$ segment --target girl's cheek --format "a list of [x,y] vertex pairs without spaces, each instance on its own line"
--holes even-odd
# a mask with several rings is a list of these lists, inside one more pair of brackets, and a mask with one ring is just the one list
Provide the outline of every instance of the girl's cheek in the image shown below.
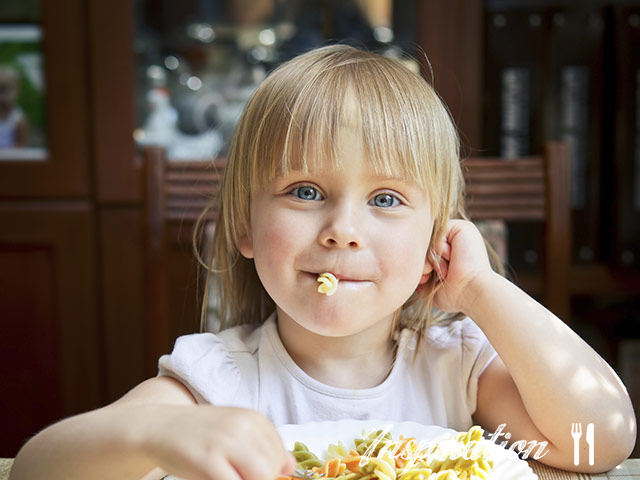
[[294,254],[296,249],[296,244],[299,242],[305,228],[290,222],[285,222],[274,220],[265,226],[266,227],[260,236],[260,240],[262,244],[262,249],[271,261],[270,263],[281,263],[285,258]]
[[394,235],[388,238],[385,244],[387,262],[384,269],[394,273],[398,277],[407,279],[415,277],[417,282],[421,277],[427,253],[430,235],[428,233],[418,232],[414,229],[407,229],[398,232]]

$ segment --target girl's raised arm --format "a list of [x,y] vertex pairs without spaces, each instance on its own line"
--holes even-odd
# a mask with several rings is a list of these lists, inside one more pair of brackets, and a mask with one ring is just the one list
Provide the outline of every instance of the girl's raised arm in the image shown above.
[[[545,455],[541,461],[560,468],[588,472],[599,472],[612,468],[629,455],[635,442],[636,423],[631,402],[624,386],[611,367],[586,343],[562,321],[511,282],[491,270],[482,238],[473,223],[454,219],[449,226],[446,240],[441,249],[443,260],[438,266],[444,279],[442,288],[436,293],[435,304],[446,311],[462,311],[477,323],[499,355],[485,370],[479,379],[477,409],[473,418],[493,432],[504,423],[503,432],[510,434],[510,442],[548,442]],[[574,441],[571,433],[572,423],[581,423],[584,440],[587,424],[594,424],[594,464],[589,466],[585,439],[579,465],[574,464]]]
[[[295,466],[293,458],[286,452],[272,423],[260,413],[246,409],[196,405],[190,393],[179,381],[166,377],[156,377],[140,384],[119,400],[106,407],[63,420],[47,428],[28,441],[17,456],[10,476],[11,480],[63,479],[76,478],[107,479],[140,479],[158,467],[177,476],[197,480],[220,478],[256,480],[292,471]],[[157,470],[159,479],[163,475]]]

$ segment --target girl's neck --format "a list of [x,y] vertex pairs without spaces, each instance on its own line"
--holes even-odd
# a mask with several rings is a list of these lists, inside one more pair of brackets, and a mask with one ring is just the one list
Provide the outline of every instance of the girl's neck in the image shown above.
[[284,347],[297,365],[311,377],[327,385],[343,388],[358,389],[375,387],[384,381],[389,374],[395,360],[395,343],[392,339],[392,322],[385,320],[360,333],[345,337],[328,337],[316,334],[304,328],[290,318],[278,312],[278,331]]

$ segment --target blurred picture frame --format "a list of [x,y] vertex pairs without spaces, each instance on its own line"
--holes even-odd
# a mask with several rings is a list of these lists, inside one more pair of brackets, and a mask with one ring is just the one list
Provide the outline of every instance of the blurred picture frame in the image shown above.
[[0,160],[46,160],[47,154],[46,123],[46,86],[42,43],[43,39],[42,27],[37,24],[0,23]]

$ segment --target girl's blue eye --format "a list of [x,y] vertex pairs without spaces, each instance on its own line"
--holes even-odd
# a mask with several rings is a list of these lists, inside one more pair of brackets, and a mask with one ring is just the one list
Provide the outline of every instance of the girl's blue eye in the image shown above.
[[291,193],[296,197],[303,200],[322,200],[323,198],[321,194],[319,193],[317,189],[311,186],[301,186],[294,189]]
[[399,202],[398,198],[391,194],[387,193],[381,193],[374,196],[372,200],[372,204],[377,207],[386,208],[393,207],[397,206],[400,202]]

